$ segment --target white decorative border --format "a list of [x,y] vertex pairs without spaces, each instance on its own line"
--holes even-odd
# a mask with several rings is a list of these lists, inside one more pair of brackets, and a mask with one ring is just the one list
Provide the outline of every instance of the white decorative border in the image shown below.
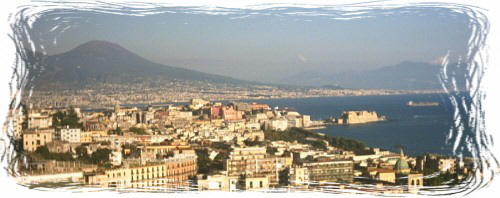
[[[252,10],[262,10],[285,7],[316,8],[334,7],[346,11],[357,12],[350,16],[336,16],[345,19],[365,16],[370,10],[381,8],[387,9],[408,6],[428,6],[445,7],[460,12],[464,12],[476,19],[477,25],[472,27],[478,34],[469,41],[471,55],[463,58],[473,63],[471,71],[476,71],[469,76],[472,105],[462,105],[459,97],[450,97],[456,107],[467,106],[465,110],[468,115],[469,124],[477,126],[476,136],[461,141],[461,131],[450,132],[450,138],[453,142],[455,148],[465,145],[471,147],[477,146],[477,151],[476,155],[481,157],[478,164],[485,168],[482,176],[478,175],[474,181],[470,181],[474,188],[490,185],[494,176],[498,171],[498,164],[493,161],[494,157],[493,153],[497,153],[498,149],[494,150],[492,134],[499,128],[495,124],[495,109],[498,98],[498,91],[494,90],[498,68],[494,68],[498,60],[493,56],[498,50],[498,37],[495,37],[499,32],[493,17],[494,2],[484,0],[480,1],[444,1],[436,2],[414,1],[350,1],[340,0],[332,2],[317,1],[313,0],[307,1],[261,1],[162,1],[146,3],[140,3],[132,1],[82,2],[68,1],[64,3],[57,1],[27,1],[2,6],[4,15],[8,14],[7,18],[2,18],[1,31],[15,37],[11,28],[22,16],[18,15],[22,9],[28,9],[24,11],[28,25],[48,10],[68,8],[72,9],[94,11],[101,7],[100,11],[114,14],[143,15],[159,13],[154,9],[161,6],[172,7],[185,7],[198,14],[226,14],[237,13],[239,9]],[[16,59],[15,48],[12,41],[18,39],[2,35],[1,40],[2,51],[0,55],[3,62],[2,75],[0,82],[0,89],[3,93],[1,99],[0,122],[4,124],[8,106],[11,102],[18,103],[22,89],[16,86],[23,79],[12,75],[14,71],[23,71],[22,60]],[[13,130],[7,125],[2,128],[0,136],[0,145],[1,153],[4,158],[1,162],[5,167],[6,161],[10,156],[3,156],[13,150],[9,146],[9,140],[6,132]],[[447,62],[445,62],[441,77],[445,90],[453,91],[453,79],[447,76]],[[10,187],[5,189],[23,189],[13,182],[12,178],[5,177],[5,171],[0,171],[2,176],[2,187]],[[125,13],[121,10],[124,6],[133,8],[131,12]],[[468,141],[480,143],[478,144],[467,144]],[[196,195],[204,195],[213,193],[197,193]],[[312,196],[316,193],[308,193],[303,195]],[[456,127],[460,129],[460,123],[456,122]],[[106,194],[111,192],[100,192],[99,195]],[[20,66],[20,68],[15,68],[11,65]],[[243,193],[247,196],[254,193]],[[226,194],[214,193],[221,196]],[[478,32],[477,28],[484,28]],[[297,195],[285,195],[288,197]],[[459,114],[456,118],[463,116]],[[28,190],[24,188],[23,193]]]

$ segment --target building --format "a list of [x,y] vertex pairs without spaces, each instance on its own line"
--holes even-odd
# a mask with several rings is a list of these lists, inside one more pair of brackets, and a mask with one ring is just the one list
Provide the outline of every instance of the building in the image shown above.
[[19,109],[9,109],[9,110],[8,114],[12,121],[12,124],[13,126],[16,139],[21,139],[22,137],[22,131],[23,127],[24,117]]
[[220,119],[222,118],[222,114],[223,106],[214,106],[210,107],[210,118],[213,119]]
[[308,169],[309,175],[309,180],[312,182],[320,182],[324,181],[329,182],[352,182],[353,178],[353,161],[349,159],[338,159],[327,157],[319,157],[312,160],[302,162],[302,166]]
[[61,173],[76,172],[80,172],[80,174],[84,171],[94,171],[97,169],[97,165],[89,164],[85,164],[80,162],[72,161],[65,161],[47,160],[44,160],[40,161],[32,161],[27,163],[27,173],[34,174],[39,175],[37,174],[42,174],[42,175],[46,174],[50,175],[51,174]]
[[28,129],[30,130],[26,130],[23,134],[23,147],[25,151],[30,152],[34,152],[39,147],[44,146],[48,143],[53,141],[53,135],[52,137],[54,130],[52,129]]
[[191,146],[189,145],[185,142],[181,142],[177,145],[152,145],[140,146],[136,147],[140,150],[141,154],[141,157],[147,157],[142,155],[145,155],[162,156],[174,153],[174,151],[185,150],[191,150]]
[[88,143],[92,142],[93,138],[92,139],[93,134],[94,133],[90,131],[88,132],[82,132],[84,131],[80,132],[80,142],[83,143]]
[[290,169],[290,181],[291,185],[297,186],[308,185],[309,179],[309,173],[307,168],[301,167],[294,167]]
[[118,166],[122,164],[122,153],[118,151],[114,151],[109,154],[109,160],[113,166]]
[[36,112],[32,110],[31,109],[28,113],[28,128],[31,129],[37,128],[40,129],[48,128],[52,126],[52,117],[47,113],[49,112]]
[[249,177],[259,175],[259,177],[263,175],[269,176],[269,184],[278,184],[278,173],[287,167],[291,166],[292,161],[290,157],[283,157],[273,156],[266,153],[266,147],[233,147],[231,152],[229,154],[227,159],[225,159],[223,163],[228,173],[228,176],[247,176]]
[[239,184],[239,189],[249,191],[253,190],[257,190],[268,189],[269,187],[269,175],[253,175],[249,176],[245,176],[241,178],[238,180]]
[[233,179],[233,184],[236,184],[238,177],[229,177],[224,174],[217,174],[215,175],[208,175],[206,179],[201,179],[197,181],[199,191],[232,191],[236,190],[236,187],[235,187],[231,189],[230,187],[231,179]]
[[423,178],[424,178],[423,174],[409,174],[408,177],[406,185],[408,185],[408,190],[409,192],[414,194],[420,190],[423,186]]
[[402,148],[400,151],[400,157],[397,161],[393,168],[396,172],[398,174],[409,174],[411,170],[405,157]]
[[180,154],[170,158],[150,163],[144,165],[138,164],[129,165],[124,167],[106,170],[102,172],[89,172],[84,174],[84,180],[86,185],[94,185],[102,187],[129,188],[145,188],[149,190],[164,190],[181,187],[185,187],[189,186],[188,179],[196,175],[197,169],[197,155],[192,155]]
[[236,110],[232,108],[228,107],[222,109],[222,115],[224,120],[239,120],[243,118],[243,111]]
[[385,120],[385,119],[384,115],[379,117],[375,111],[344,111],[341,117],[338,122],[340,123],[338,124],[355,124],[372,122],[381,121]]
[[268,104],[258,104],[254,102],[255,103],[251,103],[251,110],[253,111],[266,110],[270,110],[270,108]]
[[72,143],[80,143],[81,139],[81,132],[80,128],[69,128],[69,126],[64,127],[66,128],[61,128],[56,130],[55,133],[55,139]]
[[455,173],[457,165],[456,160],[457,162],[456,158],[438,156],[430,154],[426,154],[428,155],[418,157],[416,162],[417,166],[417,170],[422,171],[425,169],[434,170],[432,171],[446,172]]
[[64,153],[69,152],[71,151],[71,147],[69,143],[65,141],[55,140],[54,140],[51,142],[46,143],[47,149],[48,147],[49,152],[54,153]]
[[252,110],[252,106],[248,103],[242,102],[230,102],[230,105],[234,106],[234,110],[235,109],[238,111],[244,111],[248,112]]
[[224,174],[218,174],[214,175],[208,175],[206,179],[197,180],[198,184],[198,191],[219,191],[234,192],[240,190],[252,191],[253,190],[263,190],[269,188],[269,177],[265,175],[240,176],[228,176]]
[[284,119],[275,119],[271,120],[267,121],[265,127],[267,129],[270,129],[276,131],[285,131],[288,127],[288,120]]
[[374,179],[380,181],[384,181],[394,183],[396,182],[396,171],[389,169],[376,169],[376,173],[377,172]]
[[302,115],[302,120],[301,118],[302,122],[302,126],[305,127],[310,127],[312,123],[310,116],[311,115]]
[[194,98],[192,99],[191,99],[189,107],[192,109],[199,109],[206,105],[207,105],[211,102],[201,99]]

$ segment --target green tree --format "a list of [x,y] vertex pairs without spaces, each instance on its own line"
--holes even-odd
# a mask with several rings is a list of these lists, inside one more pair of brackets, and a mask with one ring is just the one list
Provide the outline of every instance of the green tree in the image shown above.
[[112,151],[108,149],[104,148],[105,149],[98,149],[94,152],[92,153],[91,158],[91,162],[94,163],[103,164],[107,162],[109,162],[109,155],[110,155]]
[[59,111],[53,114],[52,117],[53,127],[61,127],[68,126],[71,128],[78,128],[83,129],[83,123],[79,122],[79,118],[76,112],[73,107],[70,107],[67,111],[66,113]]
[[144,128],[131,127],[130,126],[129,131],[139,135],[143,135],[148,134],[145,130]]
[[38,147],[35,151],[35,153],[43,158],[48,160],[67,161],[72,161],[74,160],[72,155],[70,152],[64,153],[51,153],[47,147],[45,146],[40,146],[42,147]]
[[117,129],[112,130],[108,130],[108,135],[123,135],[122,129],[119,127],[115,128]]
[[283,186],[288,186],[290,183],[290,179],[289,172],[290,174],[290,170],[288,167],[284,169],[279,172],[279,184]]
[[62,123],[65,117],[64,113],[60,112],[62,111],[58,111],[52,115],[52,126],[55,127],[61,127],[62,125]]
[[206,149],[202,150],[195,150],[196,153],[198,157],[197,160],[198,169],[198,173],[203,174],[207,174],[211,172],[212,170],[212,161],[209,157],[208,150]]
[[86,146],[81,145],[75,148],[76,154],[80,160],[87,162],[90,161],[90,156],[88,154]]
[[366,146],[361,142],[355,140],[347,139],[339,137],[333,137],[326,135],[323,136],[313,132],[299,128],[292,128],[285,131],[265,131],[265,136],[267,140],[274,141],[280,140],[290,142],[298,141],[297,142],[305,144],[309,144],[316,148],[322,149],[326,149],[326,143],[322,140],[325,140],[332,146],[341,148],[347,150],[358,151],[365,150]]
[[50,157],[51,154],[49,150],[46,146],[42,146],[38,147],[35,151],[35,153],[41,156],[46,159]]
[[21,102],[20,104],[20,108],[22,108],[22,112],[24,117],[23,122],[21,124],[23,130],[29,129],[28,128],[28,110],[25,104]]

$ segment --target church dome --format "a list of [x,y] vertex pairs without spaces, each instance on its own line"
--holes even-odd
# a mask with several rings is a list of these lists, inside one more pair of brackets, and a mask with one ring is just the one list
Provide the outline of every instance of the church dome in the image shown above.
[[409,166],[406,160],[404,159],[398,159],[398,160],[395,165],[394,168],[394,170],[402,170],[409,169]]
[[400,159],[398,159],[394,166],[394,170],[395,170],[400,173],[406,172],[410,169],[409,165],[404,156],[403,151],[401,148]]

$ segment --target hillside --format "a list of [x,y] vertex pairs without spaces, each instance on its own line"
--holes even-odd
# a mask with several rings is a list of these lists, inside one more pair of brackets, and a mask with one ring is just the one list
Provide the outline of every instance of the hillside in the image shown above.
[[359,72],[346,72],[332,75],[309,71],[301,72],[281,80],[280,82],[287,84],[316,86],[335,85],[347,88],[360,89],[382,89],[405,90],[418,90],[441,89],[442,87],[438,77],[440,70],[440,66],[432,64],[417,62],[404,61],[396,65],[383,67],[379,69]]
[[43,70],[31,73],[38,76],[35,79],[35,84],[38,88],[63,89],[76,89],[100,83],[139,83],[144,81],[144,79],[164,79],[194,81],[203,81],[215,83],[250,84],[259,84],[255,82],[245,81],[223,76],[205,73],[192,70],[158,64],[145,59],[119,45],[105,41],[98,41],[94,40],[80,45],[70,51],[60,54],[39,58],[44,66]]

